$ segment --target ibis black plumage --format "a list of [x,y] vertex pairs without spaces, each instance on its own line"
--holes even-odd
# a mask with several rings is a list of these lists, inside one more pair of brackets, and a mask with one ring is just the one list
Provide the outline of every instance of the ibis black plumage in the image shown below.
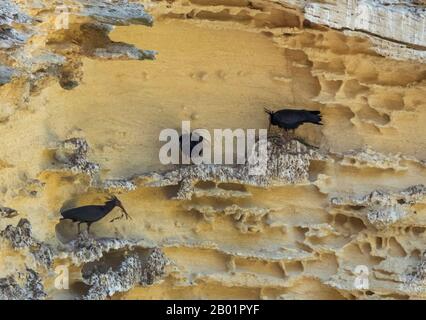
[[[193,149],[199,144],[204,142],[204,137],[193,132],[189,134],[184,134],[179,137],[179,146],[182,152],[191,159]],[[184,141],[184,137],[189,140],[189,150],[187,150],[185,149],[183,145]],[[201,149],[199,153],[199,157],[203,155],[203,150]],[[188,152],[188,151],[189,151],[189,155]]]
[[311,123],[317,125],[324,125],[321,123],[322,117],[320,111],[301,110],[291,109],[285,109],[274,112],[265,108],[265,112],[270,115],[270,122],[269,129],[271,125],[280,127],[286,131],[293,130],[297,129],[300,125],[307,123]]
[[80,227],[81,223],[87,223],[87,231],[90,232],[90,228],[91,224],[100,220],[112,211],[115,207],[119,207],[122,211],[122,215],[120,217],[112,219],[110,222],[112,222],[125,216],[127,220],[132,218],[130,216],[127,212],[119,199],[115,196],[111,196],[105,203],[104,205],[90,205],[69,209],[61,212],[62,217],[61,220],[71,220],[74,222],[78,222],[78,231],[80,234]]

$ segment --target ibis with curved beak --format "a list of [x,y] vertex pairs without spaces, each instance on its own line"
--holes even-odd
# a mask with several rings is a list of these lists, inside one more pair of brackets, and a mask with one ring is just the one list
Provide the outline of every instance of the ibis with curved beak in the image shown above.
[[120,207],[122,211],[122,215],[118,217],[111,220],[110,222],[120,219],[124,217],[127,219],[132,219],[123,206],[120,200],[115,196],[110,196],[104,205],[90,205],[69,209],[61,212],[62,218],[59,220],[71,220],[74,222],[78,222],[78,233],[80,233],[80,226],[83,222],[87,224],[87,228],[88,234],[90,231],[90,227],[93,223],[98,221],[102,219],[116,207]]

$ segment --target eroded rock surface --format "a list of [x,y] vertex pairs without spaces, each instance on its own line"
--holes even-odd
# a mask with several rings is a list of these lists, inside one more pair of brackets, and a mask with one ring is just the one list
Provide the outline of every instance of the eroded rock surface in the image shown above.
[[143,259],[141,255],[136,253],[125,256],[122,262],[118,266],[116,271],[110,268],[105,272],[99,271],[99,265],[92,270],[83,272],[83,276],[84,282],[91,286],[90,290],[83,299],[94,300],[104,299],[117,293],[128,291],[138,285],[143,286],[153,285],[157,281],[165,275],[165,268],[167,260],[160,249],[154,249],[146,255]]
[[[2,137],[0,164],[0,299],[168,299],[425,299],[426,195],[426,130],[425,1],[188,0],[162,1],[103,1],[69,0],[64,7],[53,1],[3,0],[0,9],[0,133]],[[160,130],[180,127],[183,120],[191,120],[192,128],[266,128],[268,124],[263,108],[275,110],[285,107],[322,111],[324,126],[305,125],[296,131],[297,139],[276,140],[277,130],[271,132],[263,174],[257,174],[250,163],[238,165],[161,165],[158,158]],[[61,208],[103,203],[109,194],[116,194],[135,220],[110,223],[108,218],[94,224],[89,235],[84,231],[79,235],[71,221],[59,221]],[[70,289],[56,288],[57,266],[70,271]]]
[[44,291],[43,285],[40,276],[33,270],[27,269],[25,274],[12,275],[5,278],[0,278],[0,300],[39,300],[44,299],[47,295]]

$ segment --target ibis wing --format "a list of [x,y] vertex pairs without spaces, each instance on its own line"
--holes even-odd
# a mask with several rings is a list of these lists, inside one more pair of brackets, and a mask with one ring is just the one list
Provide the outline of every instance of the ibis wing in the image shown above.
[[292,125],[298,123],[310,122],[314,122],[321,121],[320,111],[299,110],[295,110],[287,109],[276,112],[274,116],[276,116],[278,121],[279,122],[285,125]]
[[274,115],[274,119],[279,123],[282,125],[286,126],[290,126],[296,123],[302,122],[305,117],[299,110],[279,110],[281,111],[277,111]]
[[67,210],[60,212],[64,219],[69,219],[75,221],[87,222],[96,221],[101,218],[104,214],[104,213],[101,206],[85,206],[81,207],[75,208]]

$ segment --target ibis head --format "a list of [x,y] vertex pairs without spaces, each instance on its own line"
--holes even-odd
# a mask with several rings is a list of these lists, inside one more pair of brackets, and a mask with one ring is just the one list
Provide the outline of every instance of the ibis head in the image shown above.
[[110,203],[117,207],[119,207],[123,212],[126,218],[127,219],[131,219],[131,217],[127,212],[122,203],[115,195],[113,195],[109,197],[107,203]]

